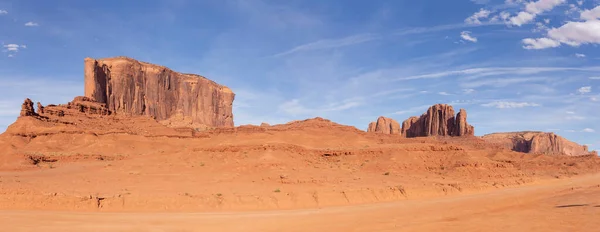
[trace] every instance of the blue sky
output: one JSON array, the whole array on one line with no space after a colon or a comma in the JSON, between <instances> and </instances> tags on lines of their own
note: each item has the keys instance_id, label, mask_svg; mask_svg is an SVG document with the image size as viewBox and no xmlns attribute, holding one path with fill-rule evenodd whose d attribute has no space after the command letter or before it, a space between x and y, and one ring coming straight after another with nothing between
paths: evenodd
<instances>
[{"instance_id":1,"label":"blue sky","mask_svg":"<svg viewBox=\"0 0 600 232\"><path fill-rule=\"evenodd\" d=\"M234 117L236 125L266 122L273 124L319 116L363 129L380 115L391 117L399 121L421 114L433 103L448 103L468 110L468 121L475 126L477 136L492 132L530 130L551 131L595 149L600 149L600 48L600 0L542 0L532 1L510 0L388 0L372 1L338 0L321 1L313 0L220 0L76 1L0 0L0 127L1 131L17 118L23 98L29 97L44 104L65 103L83 92L83 58L125 56L167 66L177 71L200 74L232 88L236 94Z\"/></svg>"}]
</instances>

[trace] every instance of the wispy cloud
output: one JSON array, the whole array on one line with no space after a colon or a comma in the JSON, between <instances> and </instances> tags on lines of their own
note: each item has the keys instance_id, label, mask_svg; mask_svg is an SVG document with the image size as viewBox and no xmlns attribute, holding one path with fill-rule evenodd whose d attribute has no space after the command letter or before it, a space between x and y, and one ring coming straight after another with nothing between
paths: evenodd
<instances>
[{"instance_id":1,"label":"wispy cloud","mask_svg":"<svg viewBox=\"0 0 600 232\"><path fill-rule=\"evenodd\" d=\"M0 15L3 15L8 14L8 11L1 9L0 10Z\"/></svg>"},{"instance_id":2,"label":"wispy cloud","mask_svg":"<svg viewBox=\"0 0 600 232\"><path fill-rule=\"evenodd\" d=\"M470 94L476 91L474 90L476 89L472 89L468 88L470 89L464 89L461 91L465 94Z\"/></svg>"},{"instance_id":3,"label":"wispy cloud","mask_svg":"<svg viewBox=\"0 0 600 232\"><path fill-rule=\"evenodd\" d=\"M419 113L419 114L424 112L432 105L421 105L419 106L411 107L407 109L394 112L388 115L402 115L415 113Z\"/></svg>"},{"instance_id":4,"label":"wispy cloud","mask_svg":"<svg viewBox=\"0 0 600 232\"><path fill-rule=\"evenodd\" d=\"M584 58L587 56L585 54L577 53L574 55L578 58Z\"/></svg>"},{"instance_id":5,"label":"wispy cloud","mask_svg":"<svg viewBox=\"0 0 600 232\"><path fill-rule=\"evenodd\" d=\"M585 128L581 131L584 132L589 133L593 133L596 131L593 129L589 128Z\"/></svg>"},{"instance_id":6,"label":"wispy cloud","mask_svg":"<svg viewBox=\"0 0 600 232\"><path fill-rule=\"evenodd\" d=\"M503 87L516 84L535 82L546 82L552 79L545 77L516 77L514 78L490 78L478 80L472 80L462 81L460 85L464 88L477 88L486 86L499 87Z\"/></svg>"},{"instance_id":7,"label":"wispy cloud","mask_svg":"<svg viewBox=\"0 0 600 232\"><path fill-rule=\"evenodd\" d=\"M492 107L500 109L520 108L527 107L534 107L541 106L540 104L527 102L516 102L498 101L494 101L496 102L485 103L487 104L482 104L482 106L487 107Z\"/></svg>"},{"instance_id":8,"label":"wispy cloud","mask_svg":"<svg viewBox=\"0 0 600 232\"><path fill-rule=\"evenodd\" d=\"M459 70L446 71L410 76L403 77L392 79L396 81L420 79L439 78L452 76L465 75L477 75L478 77L489 76L503 75L514 74L532 74L548 72L569 71L600 71L600 66L594 66L590 67L497 67L475 68Z\"/></svg>"},{"instance_id":9,"label":"wispy cloud","mask_svg":"<svg viewBox=\"0 0 600 232\"><path fill-rule=\"evenodd\" d=\"M357 107L363 104L364 102L362 98L355 98L351 99L348 99L341 102L333 103L328 105L324 107L314 108L310 108L305 106L301 103L299 99L293 99L285 102L278 107L280 111L289 115L295 116L308 115L318 115L326 112L337 111L341 111Z\"/></svg>"},{"instance_id":10,"label":"wispy cloud","mask_svg":"<svg viewBox=\"0 0 600 232\"><path fill-rule=\"evenodd\" d=\"M300 45L289 50L284 52L273 55L274 57L278 57L288 55L295 53L315 50L319 50L336 48L354 45L363 43L371 41L379 38L379 36L372 34L358 34L360 35L355 35L338 39L326 39L313 42L306 44Z\"/></svg>"}]
</instances>

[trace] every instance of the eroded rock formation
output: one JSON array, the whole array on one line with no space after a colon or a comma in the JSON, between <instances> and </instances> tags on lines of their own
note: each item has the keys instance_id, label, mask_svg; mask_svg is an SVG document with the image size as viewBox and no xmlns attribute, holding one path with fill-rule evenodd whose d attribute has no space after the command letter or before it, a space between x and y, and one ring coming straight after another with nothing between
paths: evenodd
<instances>
[{"instance_id":1,"label":"eroded rock formation","mask_svg":"<svg viewBox=\"0 0 600 232\"><path fill-rule=\"evenodd\" d=\"M598 154L595 152L589 152L587 146L575 143L553 133L539 132L519 132L497 133L489 134L481 137L490 143L498 144L514 151L535 154L559 155L576 156L594 154Z\"/></svg>"},{"instance_id":2,"label":"eroded rock formation","mask_svg":"<svg viewBox=\"0 0 600 232\"><path fill-rule=\"evenodd\" d=\"M99 59L85 58L85 96L98 103L104 104L109 111L118 114L144 115L152 117L166 125L177 127L183 126L200 127L233 127L233 121L232 106L235 95L230 89L199 75L178 73L165 67L138 61L127 57L114 57L116 58Z\"/></svg>"},{"instance_id":3,"label":"eroded rock formation","mask_svg":"<svg viewBox=\"0 0 600 232\"><path fill-rule=\"evenodd\" d=\"M406 120L402 124L402 133L404 136L409 138L414 137L439 136L465 136L474 135L474 127L467 123L467 112L463 109L460 110L457 116L454 115L455 112L452 106L445 104L437 104L430 107L424 114L419 117L412 117Z\"/></svg>"},{"instance_id":4,"label":"eroded rock formation","mask_svg":"<svg viewBox=\"0 0 600 232\"><path fill-rule=\"evenodd\" d=\"M44 114L44 109L43 105L39 102L37 102L37 110L38 114Z\"/></svg>"},{"instance_id":5,"label":"eroded rock formation","mask_svg":"<svg viewBox=\"0 0 600 232\"><path fill-rule=\"evenodd\" d=\"M382 116L378 118L376 122L371 122L369 125L367 132L381 133L384 134L401 134L401 129L400 125L396 120Z\"/></svg>"},{"instance_id":6,"label":"eroded rock formation","mask_svg":"<svg viewBox=\"0 0 600 232\"><path fill-rule=\"evenodd\" d=\"M21 109L20 116L36 116L37 114L34 109L33 105L34 105L32 100L28 98L27 97L24 101L23 105L22 103Z\"/></svg>"}]
</instances>

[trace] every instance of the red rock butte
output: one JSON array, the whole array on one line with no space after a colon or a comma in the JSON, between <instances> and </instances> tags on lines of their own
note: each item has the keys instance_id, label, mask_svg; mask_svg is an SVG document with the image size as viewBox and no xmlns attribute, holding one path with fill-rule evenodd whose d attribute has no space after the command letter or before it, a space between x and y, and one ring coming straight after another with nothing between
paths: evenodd
<instances>
[{"instance_id":1,"label":"red rock butte","mask_svg":"<svg viewBox=\"0 0 600 232\"><path fill-rule=\"evenodd\" d=\"M145 115L151 117L165 125L176 127L212 128L217 127L234 127L233 119L232 106L235 95L229 88L199 75L178 73L166 67L138 61L127 57L116 57L112 58L98 59L85 58L85 96L101 104L105 104L108 110L117 114Z\"/></svg>"}]
</instances>

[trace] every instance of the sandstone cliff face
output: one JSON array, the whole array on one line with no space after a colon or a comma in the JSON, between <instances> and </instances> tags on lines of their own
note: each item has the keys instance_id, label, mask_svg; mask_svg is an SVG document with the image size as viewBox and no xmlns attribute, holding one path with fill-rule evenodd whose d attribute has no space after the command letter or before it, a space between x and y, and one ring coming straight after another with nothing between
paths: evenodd
<instances>
[{"instance_id":1,"label":"sandstone cliff face","mask_svg":"<svg viewBox=\"0 0 600 232\"><path fill-rule=\"evenodd\" d=\"M393 119L382 116L378 118L376 122L371 122L369 125L367 132L381 133L384 134L401 134L401 128L399 123Z\"/></svg>"},{"instance_id":2,"label":"sandstone cliff face","mask_svg":"<svg viewBox=\"0 0 600 232\"><path fill-rule=\"evenodd\" d=\"M407 138L416 137L439 136L467 136L474 135L474 127L467 123L467 114L465 110L461 109L456 117L454 115L455 112L452 106L445 104L437 104L430 107L427 112L419 117L412 117L406 120L402 124L402 134Z\"/></svg>"},{"instance_id":3,"label":"sandstone cliff face","mask_svg":"<svg viewBox=\"0 0 600 232\"><path fill-rule=\"evenodd\" d=\"M142 62L124 57L97 59L85 58L85 96L91 100L105 105L108 111L118 114L143 115L152 117L166 125L177 127L181 126L202 127L233 127L233 121L232 106L235 95L230 89L198 75L178 73L165 67Z\"/></svg>"},{"instance_id":4,"label":"sandstone cliff face","mask_svg":"<svg viewBox=\"0 0 600 232\"><path fill-rule=\"evenodd\" d=\"M588 155L597 153L588 151L588 146L577 144L553 133L539 132L510 132L506 133L494 133L481 137L490 143L498 144L514 151L535 154L560 155L575 156Z\"/></svg>"}]
</instances>

